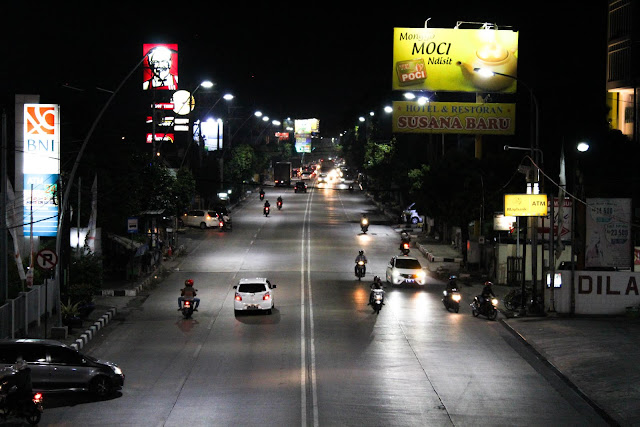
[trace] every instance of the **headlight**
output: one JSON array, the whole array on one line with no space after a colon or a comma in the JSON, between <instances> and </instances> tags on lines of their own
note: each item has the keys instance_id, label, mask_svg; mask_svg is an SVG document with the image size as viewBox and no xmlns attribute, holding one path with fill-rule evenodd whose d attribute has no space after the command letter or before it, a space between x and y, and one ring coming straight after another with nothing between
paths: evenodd
<instances>
[{"instance_id":1,"label":"headlight","mask_svg":"<svg viewBox=\"0 0 640 427\"><path fill-rule=\"evenodd\" d=\"M453 294L452 299L457 302L459 302L461 299L461 295L459 294Z\"/></svg>"},{"instance_id":2,"label":"headlight","mask_svg":"<svg viewBox=\"0 0 640 427\"><path fill-rule=\"evenodd\" d=\"M368 224L368 220L364 219L363 218L362 223L363 225L367 225Z\"/></svg>"},{"instance_id":3,"label":"headlight","mask_svg":"<svg viewBox=\"0 0 640 427\"><path fill-rule=\"evenodd\" d=\"M498 304L498 300L497 298L493 298L491 301L493 305L493 306L497 306Z\"/></svg>"},{"instance_id":4,"label":"headlight","mask_svg":"<svg viewBox=\"0 0 640 427\"><path fill-rule=\"evenodd\" d=\"M418 280L424 280L426 276L426 273L423 271L421 271L417 273L416 276Z\"/></svg>"},{"instance_id":5,"label":"headlight","mask_svg":"<svg viewBox=\"0 0 640 427\"><path fill-rule=\"evenodd\" d=\"M117 366L112 366L112 368L115 374L118 375L122 375L122 370Z\"/></svg>"}]
</instances>

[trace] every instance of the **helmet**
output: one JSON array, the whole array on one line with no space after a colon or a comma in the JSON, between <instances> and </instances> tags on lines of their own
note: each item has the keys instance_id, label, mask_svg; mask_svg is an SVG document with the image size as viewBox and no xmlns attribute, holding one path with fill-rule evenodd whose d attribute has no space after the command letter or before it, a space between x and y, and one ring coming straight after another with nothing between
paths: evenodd
<instances>
[{"instance_id":1,"label":"helmet","mask_svg":"<svg viewBox=\"0 0 640 427\"><path fill-rule=\"evenodd\" d=\"M458 276L452 275L448 278L451 280L454 280L458 278L456 277Z\"/></svg>"},{"instance_id":2,"label":"helmet","mask_svg":"<svg viewBox=\"0 0 640 427\"><path fill-rule=\"evenodd\" d=\"M364 251L362 250L360 250L359 253L359 255L364 255Z\"/></svg>"},{"instance_id":3,"label":"helmet","mask_svg":"<svg viewBox=\"0 0 640 427\"><path fill-rule=\"evenodd\" d=\"M381 280L379 276L374 276L374 282L380 282Z\"/></svg>"},{"instance_id":4,"label":"helmet","mask_svg":"<svg viewBox=\"0 0 640 427\"><path fill-rule=\"evenodd\" d=\"M20 355L17 359L15 364L14 365L14 369L17 370L21 370L27 368L27 363Z\"/></svg>"},{"instance_id":5,"label":"helmet","mask_svg":"<svg viewBox=\"0 0 640 427\"><path fill-rule=\"evenodd\" d=\"M492 282L491 281L487 281L483 284L486 286L491 286L492 284Z\"/></svg>"},{"instance_id":6,"label":"helmet","mask_svg":"<svg viewBox=\"0 0 640 427\"><path fill-rule=\"evenodd\" d=\"M186 280L185 281L185 285L188 286L193 286L194 282L192 279L188 279Z\"/></svg>"}]
</instances>

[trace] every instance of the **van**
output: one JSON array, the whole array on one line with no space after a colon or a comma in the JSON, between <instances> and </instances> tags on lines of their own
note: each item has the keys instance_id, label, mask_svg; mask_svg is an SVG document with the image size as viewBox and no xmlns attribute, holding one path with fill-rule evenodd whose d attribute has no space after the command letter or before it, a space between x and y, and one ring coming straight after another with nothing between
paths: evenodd
<instances>
[{"instance_id":1,"label":"van","mask_svg":"<svg viewBox=\"0 0 640 427\"><path fill-rule=\"evenodd\" d=\"M0 370L12 366L20 357L26 362L31 370L31 378L34 391L46 392L88 391L100 398L107 397L123 387L124 381L124 375L117 365L109 361L99 360L81 353L73 348L54 340L32 339L18 339L12 340L2 339L0 343Z\"/></svg>"}]
</instances>

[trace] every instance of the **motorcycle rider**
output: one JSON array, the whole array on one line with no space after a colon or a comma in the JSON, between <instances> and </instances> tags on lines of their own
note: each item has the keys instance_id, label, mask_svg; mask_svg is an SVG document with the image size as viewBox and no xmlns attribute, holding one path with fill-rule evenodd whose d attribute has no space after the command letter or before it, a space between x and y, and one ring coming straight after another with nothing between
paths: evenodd
<instances>
[{"instance_id":1,"label":"motorcycle rider","mask_svg":"<svg viewBox=\"0 0 640 427\"><path fill-rule=\"evenodd\" d=\"M446 289L447 293L451 293L453 290L457 289L457 285L456 281L457 277L455 275L451 275L449 278L449 281L447 282Z\"/></svg>"},{"instance_id":2,"label":"motorcycle rider","mask_svg":"<svg viewBox=\"0 0 640 427\"><path fill-rule=\"evenodd\" d=\"M197 289L193 288L194 281L191 279L186 279L185 282L185 287L181 289L181 295L178 299L179 306L178 311L182 310L182 304L185 299L191 299L195 302L194 311L198 311L198 307L200 302L200 299L196 297L197 293Z\"/></svg>"},{"instance_id":3,"label":"motorcycle rider","mask_svg":"<svg viewBox=\"0 0 640 427\"><path fill-rule=\"evenodd\" d=\"M264 197L265 193L263 189L264 188L260 188L259 193L261 201Z\"/></svg>"},{"instance_id":4,"label":"motorcycle rider","mask_svg":"<svg viewBox=\"0 0 640 427\"><path fill-rule=\"evenodd\" d=\"M374 276L374 278L373 282L370 286L370 292L369 305L372 305L375 292L376 289L381 290L382 290L382 294L384 295L384 289L383 285L379 276Z\"/></svg>"},{"instance_id":5,"label":"motorcycle rider","mask_svg":"<svg viewBox=\"0 0 640 427\"><path fill-rule=\"evenodd\" d=\"M487 280L484 284L484 286L479 299L481 305L484 304L492 295L495 299L495 294L493 293L492 286L492 282Z\"/></svg>"},{"instance_id":6,"label":"motorcycle rider","mask_svg":"<svg viewBox=\"0 0 640 427\"><path fill-rule=\"evenodd\" d=\"M283 203L283 200L281 196L278 196L277 201L277 205L278 203L281 207Z\"/></svg>"},{"instance_id":7,"label":"motorcycle rider","mask_svg":"<svg viewBox=\"0 0 640 427\"><path fill-rule=\"evenodd\" d=\"M6 397L7 406L16 408L22 412L26 407L25 404L31 400L33 394L31 376L31 370L21 356L18 356L17 360L11 369L11 374L2 380L7 383L9 392Z\"/></svg>"},{"instance_id":8,"label":"motorcycle rider","mask_svg":"<svg viewBox=\"0 0 640 427\"><path fill-rule=\"evenodd\" d=\"M410 236L407 232L403 230L400 235L401 239L401 243L410 243Z\"/></svg>"},{"instance_id":9,"label":"motorcycle rider","mask_svg":"<svg viewBox=\"0 0 640 427\"><path fill-rule=\"evenodd\" d=\"M354 272L357 274L358 262L362 260L365 265L367 264L367 259L365 255L363 250L360 250L359 253L356 258L355 261L356 264Z\"/></svg>"}]
</instances>

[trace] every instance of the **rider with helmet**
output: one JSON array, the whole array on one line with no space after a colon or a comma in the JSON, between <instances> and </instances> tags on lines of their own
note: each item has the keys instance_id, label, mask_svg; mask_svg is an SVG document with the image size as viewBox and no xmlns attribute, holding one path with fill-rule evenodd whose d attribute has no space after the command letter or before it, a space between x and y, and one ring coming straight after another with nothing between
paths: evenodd
<instances>
[{"instance_id":1,"label":"rider with helmet","mask_svg":"<svg viewBox=\"0 0 640 427\"><path fill-rule=\"evenodd\" d=\"M363 250L360 250L358 255L355 260L355 270L354 270L357 276L357 272L358 264L361 260L364 264L367 264L367 259L365 255Z\"/></svg>"},{"instance_id":2,"label":"rider with helmet","mask_svg":"<svg viewBox=\"0 0 640 427\"><path fill-rule=\"evenodd\" d=\"M182 310L182 302L187 299L191 299L195 302L194 311L197 311L200 301L200 299L196 297L197 293L197 289L193 288L194 281L191 279L187 279L185 282L185 287L181 289L181 295L178 299L179 306L178 311Z\"/></svg>"},{"instance_id":3,"label":"rider with helmet","mask_svg":"<svg viewBox=\"0 0 640 427\"><path fill-rule=\"evenodd\" d=\"M492 288L492 282L490 281L486 281L483 288L479 298L481 303L483 303L487 300L492 296L495 298L495 295Z\"/></svg>"},{"instance_id":4,"label":"rider with helmet","mask_svg":"<svg viewBox=\"0 0 640 427\"><path fill-rule=\"evenodd\" d=\"M369 304L370 306L373 302L374 294L375 294L375 290L382 290L383 295L384 293L384 289L383 285L379 276L374 276L374 278L373 282L370 286L371 291L370 293Z\"/></svg>"}]
</instances>

